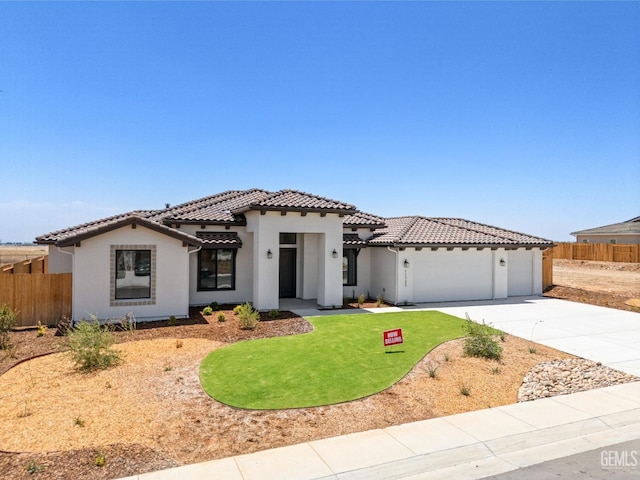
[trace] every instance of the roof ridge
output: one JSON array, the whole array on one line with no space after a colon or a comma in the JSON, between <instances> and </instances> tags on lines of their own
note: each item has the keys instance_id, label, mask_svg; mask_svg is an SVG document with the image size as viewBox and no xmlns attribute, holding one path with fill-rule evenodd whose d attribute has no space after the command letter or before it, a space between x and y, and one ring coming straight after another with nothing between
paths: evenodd
<instances>
[{"instance_id":1,"label":"roof ridge","mask_svg":"<svg viewBox=\"0 0 640 480\"><path fill-rule=\"evenodd\" d=\"M547 240L537 236L522 233L517 231L478 222L472 221L464 218L458 217L450 217L450 219L455 220L460 220L465 222L469 224L473 224L478 225L496 230L499 232L507 232L513 234L520 235L524 235L529 237L533 237L540 240ZM516 241L513 239L498 233L492 233L482 232L481 230L464 226L453 225L446 223L447 225L452 226L474 232L486 235L492 235L501 239L506 240L510 242ZM441 217L441 219L445 219L448 217Z\"/></svg>"},{"instance_id":2,"label":"roof ridge","mask_svg":"<svg viewBox=\"0 0 640 480\"><path fill-rule=\"evenodd\" d=\"M410 218L410 220L408 224L403 228L397 237L397 241L400 241L404 236L417 222L422 217L418 216L409 216L405 218Z\"/></svg>"}]
</instances>

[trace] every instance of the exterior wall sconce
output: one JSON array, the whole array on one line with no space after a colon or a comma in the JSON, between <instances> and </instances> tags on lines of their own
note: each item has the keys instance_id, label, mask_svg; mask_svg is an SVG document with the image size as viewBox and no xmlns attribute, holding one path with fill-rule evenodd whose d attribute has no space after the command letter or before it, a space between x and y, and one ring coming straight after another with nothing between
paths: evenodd
<instances>
[{"instance_id":1,"label":"exterior wall sconce","mask_svg":"<svg viewBox=\"0 0 640 480\"><path fill-rule=\"evenodd\" d=\"M339 257L338 256L338 253L336 249L333 249L332 253L332 257L335 258Z\"/></svg>"},{"instance_id":2,"label":"exterior wall sconce","mask_svg":"<svg viewBox=\"0 0 640 480\"><path fill-rule=\"evenodd\" d=\"M505 260L504 259L500 259L500 266L504 267L506 264Z\"/></svg>"},{"instance_id":3,"label":"exterior wall sconce","mask_svg":"<svg viewBox=\"0 0 640 480\"><path fill-rule=\"evenodd\" d=\"M404 266L405 268L409 268L410 264L407 258L406 260L405 258L404 262Z\"/></svg>"},{"instance_id":4,"label":"exterior wall sconce","mask_svg":"<svg viewBox=\"0 0 640 480\"><path fill-rule=\"evenodd\" d=\"M267 257L268 259L272 259L273 258L273 254L271 250L269 248L267 252Z\"/></svg>"}]
</instances>

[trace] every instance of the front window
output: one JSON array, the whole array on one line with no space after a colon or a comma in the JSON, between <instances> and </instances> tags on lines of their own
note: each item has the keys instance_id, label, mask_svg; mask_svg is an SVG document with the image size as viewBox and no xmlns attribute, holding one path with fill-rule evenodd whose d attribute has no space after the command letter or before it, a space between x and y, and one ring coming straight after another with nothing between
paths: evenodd
<instances>
[{"instance_id":1,"label":"front window","mask_svg":"<svg viewBox=\"0 0 640 480\"><path fill-rule=\"evenodd\" d=\"M233 249L204 249L199 251L198 257L199 269L198 290L231 290L235 289L235 258L237 250Z\"/></svg>"},{"instance_id":2,"label":"front window","mask_svg":"<svg viewBox=\"0 0 640 480\"><path fill-rule=\"evenodd\" d=\"M151 281L152 277L151 250L116 250L115 261L115 299L146 299L151 298Z\"/></svg>"},{"instance_id":3,"label":"front window","mask_svg":"<svg viewBox=\"0 0 640 480\"><path fill-rule=\"evenodd\" d=\"M355 249L343 249L343 286L353 286L357 285L357 253L359 252Z\"/></svg>"}]
</instances>

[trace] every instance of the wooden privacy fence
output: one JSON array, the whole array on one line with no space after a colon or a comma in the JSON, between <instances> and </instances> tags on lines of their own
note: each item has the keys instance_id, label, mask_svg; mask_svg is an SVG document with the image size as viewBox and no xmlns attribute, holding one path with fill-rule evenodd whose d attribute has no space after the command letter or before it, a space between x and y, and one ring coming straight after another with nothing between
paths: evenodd
<instances>
[{"instance_id":1,"label":"wooden privacy fence","mask_svg":"<svg viewBox=\"0 0 640 480\"><path fill-rule=\"evenodd\" d=\"M0 275L0 304L6 303L10 307L17 312L16 323L18 327L35 326L40 322L44 325L55 325L63 315L70 318L71 314L72 286L72 273L54 274L38 273L34 274L24 273L17 273L10 275Z\"/></svg>"},{"instance_id":2,"label":"wooden privacy fence","mask_svg":"<svg viewBox=\"0 0 640 480\"><path fill-rule=\"evenodd\" d=\"M48 273L48 255L25 260L11 264L7 264L0 267L0 273L10 274L25 273Z\"/></svg>"},{"instance_id":3,"label":"wooden privacy fence","mask_svg":"<svg viewBox=\"0 0 640 480\"><path fill-rule=\"evenodd\" d=\"M617 262L640 263L640 244L623 244L619 245L615 244L577 243L563 243L561 242L551 249L554 260L555 259L586 260L593 261Z\"/></svg>"}]
</instances>

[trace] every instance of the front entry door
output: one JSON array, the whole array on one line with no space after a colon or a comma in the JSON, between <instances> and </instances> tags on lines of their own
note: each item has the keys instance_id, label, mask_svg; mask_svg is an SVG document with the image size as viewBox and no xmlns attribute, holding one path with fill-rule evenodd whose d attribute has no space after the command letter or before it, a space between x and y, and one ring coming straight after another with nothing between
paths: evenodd
<instances>
[{"instance_id":1,"label":"front entry door","mask_svg":"<svg viewBox=\"0 0 640 480\"><path fill-rule=\"evenodd\" d=\"M296 298L296 248L281 248L279 258L279 298Z\"/></svg>"}]
</instances>

